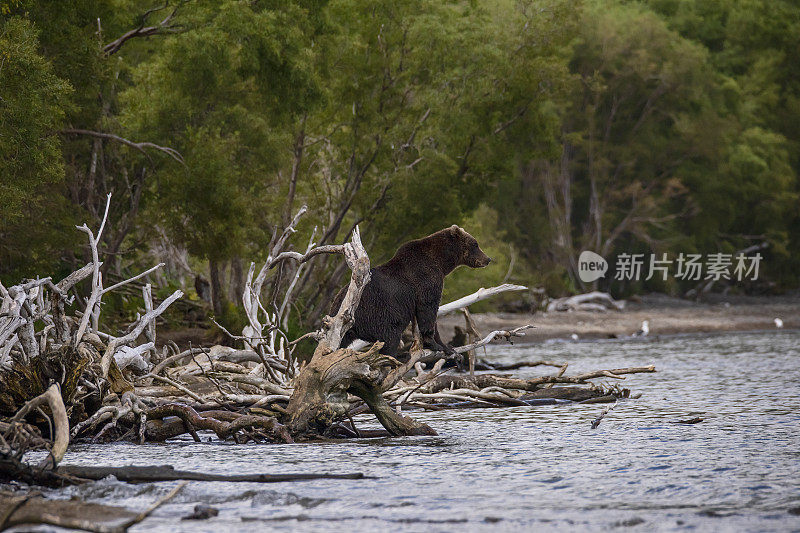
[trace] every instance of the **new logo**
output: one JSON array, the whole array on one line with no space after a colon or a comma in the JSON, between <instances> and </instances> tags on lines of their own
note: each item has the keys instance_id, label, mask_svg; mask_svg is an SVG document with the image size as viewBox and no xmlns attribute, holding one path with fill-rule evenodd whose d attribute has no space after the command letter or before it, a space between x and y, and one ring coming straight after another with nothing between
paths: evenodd
<instances>
[{"instance_id":1,"label":"new logo","mask_svg":"<svg viewBox=\"0 0 800 533\"><path fill-rule=\"evenodd\" d=\"M588 283L592 282L604 276L608 269L608 263L603 257L591 251L586 250L581 252L578 262L578 273L579 277L583 282Z\"/></svg>"}]
</instances>

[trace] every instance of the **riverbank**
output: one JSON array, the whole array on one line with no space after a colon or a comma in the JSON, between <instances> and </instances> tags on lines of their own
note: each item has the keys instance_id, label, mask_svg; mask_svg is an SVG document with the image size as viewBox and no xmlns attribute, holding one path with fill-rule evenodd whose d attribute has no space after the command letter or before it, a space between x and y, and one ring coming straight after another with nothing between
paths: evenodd
<instances>
[{"instance_id":1,"label":"riverbank","mask_svg":"<svg viewBox=\"0 0 800 533\"><path fill-rule=\"evenodd\" d=\"M650 336L689 333L772 330L776 329L774 318L781 318L784 329L800 329L800 294L760 297L712 295L702 303L655 294L644 296L628 302L623 312L610 311L605 313L585 312L490 313L472 315L479 331L486 332L531 323L536 327L514 342L541 342L548 339L571 338L573 334L582 339L616 338L630 336L638 331L644 321L648 320ZM439 318L439 328L442 338L448 340L452 338L455 326L463 327L464 320L460 313Z\"/></svg>"}]
</instances>

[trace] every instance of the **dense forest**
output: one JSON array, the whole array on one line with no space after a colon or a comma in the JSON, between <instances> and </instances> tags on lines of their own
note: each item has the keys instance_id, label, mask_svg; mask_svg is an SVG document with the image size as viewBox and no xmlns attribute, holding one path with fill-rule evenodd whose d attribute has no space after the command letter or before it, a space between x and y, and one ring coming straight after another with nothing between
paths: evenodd
<instances>
[{"instance_id":1,"label":"dense forest","mask_svg":"<svg viewBox=\"0 0 800 533\"><path fill-rule=\"evenodd\" d=\"M758 281L733 284L736 290L767 294L797 288L800 276L800 5L791 0L377 0L220 0L210 1L104 0L46 1L2 0L0 20L0 281L68 273L86 263L85 238L74 225L100 225L109 192L113 194L102 246L104 275L113 278L162 260L168 264L157 275L165 291L180 285L197 301L208 284L213 315L234 324L249 262L264 260L272 243L302 205L309 206L292 241L294 246L343 243L358 224L373 263L387 260L400 243L458 222L475 236L495 261L486 270L458 270L446 285L446 298L511 279L557 296L590 289L575 273L579 251L591 249L612 261L619 253L732 253L757 247L764 258ZM294 325L318 322L349 272L340 257L318 256L299 271L273 273L273 290L296 282L290 318ZM604 278L598 285L618 295L654 290L683 295L698 282L654 278L633 283Z\"/></svg>"}]
</instances>

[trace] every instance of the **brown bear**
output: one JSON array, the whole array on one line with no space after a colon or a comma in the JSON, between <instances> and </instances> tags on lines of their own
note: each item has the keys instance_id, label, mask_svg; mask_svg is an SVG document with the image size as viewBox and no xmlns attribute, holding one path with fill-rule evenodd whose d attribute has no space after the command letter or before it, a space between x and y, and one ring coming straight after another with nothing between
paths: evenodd
<instances>
[{"instance_id":1,"label":"brown bear","mask_svg":"<svg viewBox=\"0 0 800 533\"><path fill-rule=\"evenodd\" d=\"M354 324L344 337L341 346L345 347L358 338L367 342L384 341L384 346L381 352L390 355L396 355L403 331L415 319L425 348L451 354L455 351L441 340L437 326L437 314L442 295L444 277L460 265L476 268L484 267L492 261L480 248L476 239L456 224L426 237L403 244L389 261L372 269L370 281L364 288L359 305L355 311ZM332 313L337 313L346 292L346 286L337 294L332 307Z\"/></svg>"}]
</instances>

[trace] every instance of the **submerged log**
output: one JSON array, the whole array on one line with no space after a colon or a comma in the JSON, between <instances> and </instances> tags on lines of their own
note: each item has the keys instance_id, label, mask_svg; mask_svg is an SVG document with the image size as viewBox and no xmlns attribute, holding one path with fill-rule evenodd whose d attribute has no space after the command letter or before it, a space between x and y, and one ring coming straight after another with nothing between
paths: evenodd
<instances>
[{"instance_id":1,"label":"submerged log","mask_svg":"<svg viewBox=\"0 0 800 533\"><path fill-rule=\"evenodd\" d=\"M48 500L43 498L41 494L35 491L22 495L0 491L0 531L13 526L46 524L71 529L77 529L101 533L126 533L129 528L145 519L156 509L174 497L188 482L184 481L177 486L142 512L136 513L117 507L84 502L78 499L64 500Z\"/></svg>"},{"instance_id":2,"label":"submerged log","mask_svg":"<svg viewBox=\"0 0 800 533\"><path fill-rule=\"evenodd\" d=\"M585 383L591 379L606 377L617 379L626 379L622 376L627 374L656 372L653 365L646 367L637 367L608 370L600 370L572 376L546 376L530 379L522 379L493 374L485 374L473 376L460 376L444 375L433 379L420 387L420 392L431 393L450 388L475 388L482 389L488 387L494 387L530 391L538 391L544 384L557 383L578 384Z\"/></svg>"},{"instance_id":3,"label":"submerged log","mask_svg":"<svg viewBox=\"0 0 800 533\"><path fill-rule=\"evenodd\" d=\"M101 466L84 466L66 465L58 468L57 472L62 474L90 480L99 480L109 476L113 476L120 481L135 483L155 482L184 480L189 481L255 482L264 483L270 483L324 479L365 479L364 474L359 472L353 473L303 473L269 474L263 473L226 475L177 470L172 465L146 466L125 466L121 467Z\"/></svg>"}]
</instances>

